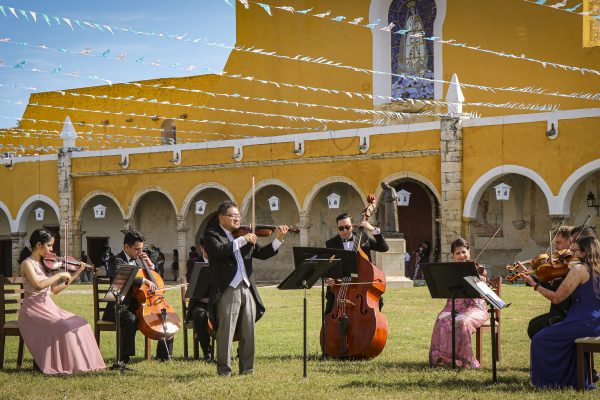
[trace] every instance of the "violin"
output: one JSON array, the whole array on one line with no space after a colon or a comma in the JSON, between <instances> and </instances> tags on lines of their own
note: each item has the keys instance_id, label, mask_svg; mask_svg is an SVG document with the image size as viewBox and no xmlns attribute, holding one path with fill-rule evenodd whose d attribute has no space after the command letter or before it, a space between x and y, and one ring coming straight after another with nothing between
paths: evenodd
<instances>
[{"instance_id":1,"label":"violin","mask_svg":"<svg viewBox=\"0 0 600 400\"><path fill-rule=\"evenodd\" d=\"M233 237L235 238L246 235L247 233L254 233L258 237L268 237L272 235L275 230L276 230L277 226L273 225L256 224L254 227L252 225L243 225L239 227L239 228L232 232ZM288 232L299 233L300 229L295 226L288 226Z\"/></svg>"},{"instance_id":2,"label":"violin","mask_svg":"<svg viewBox=\"0 0 600 400\"><path fill-rule=\"evenodd\" d=\"M136 276L138 278L144 278L156 284L159 289L153 292L149 289L148 285L144 284L139 288L134 288L134 295L138 301L140 307L137 309L138 323L138 329L148 338L155 340L167 339L172 337L180 328L180 320L174 308L168 304L164 296L164 282L159 273L151 270L141 257L137 257L136 262L141 267Z\"/></svg>"},{"instance_id":3,"label":"violin","mask_svg":"<svg viewBox=\"0 0 600 400\"><path fill-rule=\"evenodd\" d=\"M510 282L513 282L519 278L521 274L527 275L531 275L535 274L538 279L542 282L549 282L555 279L566 277L569 271L569 263L580 260L574 257L570 249L565 249L554 252L551 256L545 253L538 255L534 259L526 261L532 265L532 270L526 270L523 266L524 262L517 261L511 266L505 267L512 273L505 279Z\"/></svg>"},{"instance_id":4,"label":"violin","mask_svg":"<svg viewBox=\"0 0 600 400\"><path fill-rule=\"evenodd\" d=\"M81 267L85 268L89 270L93 270L96 268L94 266L84 263L74 258L69 256L65 257L61 257L51 251L49 254L44 257L44 265L49 272L56 272L62 270L71 273L77 272Z\"/></svg>"}]
</instances>

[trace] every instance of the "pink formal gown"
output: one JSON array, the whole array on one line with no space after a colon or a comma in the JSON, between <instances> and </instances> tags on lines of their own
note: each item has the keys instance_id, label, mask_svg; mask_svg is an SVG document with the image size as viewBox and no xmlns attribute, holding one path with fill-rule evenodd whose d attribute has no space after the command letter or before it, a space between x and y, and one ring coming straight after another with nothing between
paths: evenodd
<instances>
[{"instance_id":1,"label":"pink formal gown","mask_svg":"<svg viewBox=\"0 0 600 400\"><path fill-rule=\"evenodd\" d=\"M92 329L85 319L59 308L52 300L50 287L38 291L34 289L29 281L24 277L25 296L19 312L18 322L21 334L37 365L46 374L67 374L106 369L105 364L94 337ZM37 276L41 279L47 278L39 262L29 258L34 265Z\"/></svg>"},{"instance_id":2,"label":"pink formal gown","mask_svg":"<svg viewBox=\"0 0 600 400\"><path fill-rule=\"evenodd\" d=\"M471 337L478 327L488 320L487 305L483 299L455 299L455 308L458 313L456 317L456 365L459 367L474 368L478 368L479 364L473 355L471 344ZM430 351L430 366L452 366L452 327L451 318L452 300L448 299L446 305L438 315L433 330Z\"/></svg>"}]
</instances>

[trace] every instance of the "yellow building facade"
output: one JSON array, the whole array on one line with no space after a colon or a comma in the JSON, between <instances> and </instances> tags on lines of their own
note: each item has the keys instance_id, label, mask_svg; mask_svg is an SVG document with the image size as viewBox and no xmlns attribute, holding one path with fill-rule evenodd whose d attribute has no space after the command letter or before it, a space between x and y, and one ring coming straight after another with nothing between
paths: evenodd
<instances>
[{"instance_id":1,"label":"yellow building facade","mask_svg":"<svg viewBox=\"0 0 600 400\"><path fill-rule=\"evenodd\" d=\"M256 270L258 280L273 281L282 278L293 268L292 246L321 246L335 232L335 215L345 211L358 218L369 193L381 194L381 181L412 193L408 206L398 206L398 224L410 254L424 241L432 243L434 259L446 260L452 239L465 235L478 250L500 226L500 233L480 260L495 268L543 252L549 244L548 231L558 224L579 224L591 213L591 225L597 225L600 190L600 110L595 92L600 88L598 73L567 70L526 59L569 65L596 71L600 66L600 49L590 45L590 21L578 15L519 1L352 1L330 2L329 18L280 10L286 1L271 1L272 17L259 7L237 5L237 50L231 53L223 74L163 79L32 95L19 128L4 132L5 152L15 152L15 144L30 153L49 147L64 148L59 153L2 159L0 207L0 253L3 274L16 273L16 256L31 231L41 225L54 229L64 238L64 222L70 223L70 255L86 250L95 261L106 242L115 252L121 249L122 229L138 228L167 255L167 265L178 248L181 278L189 248L196 243L222 200L235 200L248 218L252 177L256 180L257 223L298 225L301 234L288 237L280 255ZM508 201L497 200L493 188L502 182L512 187ZM383 30L394 22L394 29L422 32L429 41ZM459 43L516 55L518 59L452 45ZM554 111L515 108L515 103L549 105ZM330 208L326 198L333 193L340 196L340 208ZM396 269L396 273L414 277L413 264ZM456 73L465 101L449 82ZM296 10L320 7L317 1L304 1ZM93 216L95 206L106 206L104 219ZM279 199L279 209L271 210L269 198ZM548 95L530 93L526 88L544 89ZM380 20L378 27L366 28L364 23ZM195 210L198 202L206 203L202 214ZM464 114L447 112L461 105ZM36 219L38 209L44 209L43 219ZM333 21L333 16L346 16L345 21ZM363 17L362 25L350 22Z\"/></svg>"}]
</instances>

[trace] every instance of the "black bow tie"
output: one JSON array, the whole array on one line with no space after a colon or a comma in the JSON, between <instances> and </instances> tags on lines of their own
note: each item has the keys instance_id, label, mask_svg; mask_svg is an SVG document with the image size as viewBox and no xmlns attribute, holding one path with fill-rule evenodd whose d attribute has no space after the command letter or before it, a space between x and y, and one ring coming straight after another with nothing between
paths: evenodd
<instances>
[{"instance_id":1,"label":"black bow tie","mask_svg":"<svg viewBox=\"0 0 600 400\"><path fill-rule=\"evenodd\" d=\"M342 242L352 242L354 241L354 237L351 237L347 239L342 239Z\"/></svg>"}]
</instances>

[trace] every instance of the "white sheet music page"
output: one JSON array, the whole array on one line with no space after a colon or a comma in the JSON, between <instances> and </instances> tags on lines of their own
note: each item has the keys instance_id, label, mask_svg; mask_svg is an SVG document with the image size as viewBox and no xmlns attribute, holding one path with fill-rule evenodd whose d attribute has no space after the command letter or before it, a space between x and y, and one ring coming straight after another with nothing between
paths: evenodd
<instances>
[{"instance_id":1,"label":"white sheet music page","mask_svg":"<svg viewBox=\"0 0 600 400\"><path fill-rule=\"evenodd\" d=\"M485 282L481 281L478 277L473 276L464 277L464 279L472 286L490 303L496 308L499 309L503 308L507 305Z\"/></svg>"}]
</instances>

